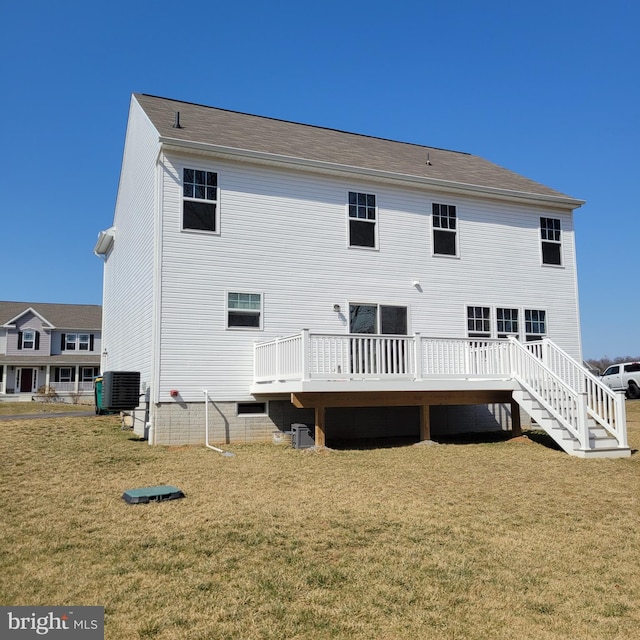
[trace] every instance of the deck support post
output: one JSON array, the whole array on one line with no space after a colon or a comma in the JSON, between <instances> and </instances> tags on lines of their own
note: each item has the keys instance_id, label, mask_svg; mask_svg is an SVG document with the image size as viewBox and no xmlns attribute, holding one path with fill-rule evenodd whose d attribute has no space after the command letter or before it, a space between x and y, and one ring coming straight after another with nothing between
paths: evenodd
<instances>
[{"instance_id":1,"label":"deck support post","mask_svg":"<svg viewBox=\"0 0 640 640\"><path fill-rule=\"evenodd\" d=\"M427 441L431 439L430 428L430 405L420 405L420 441Z\"/></svg>"},{"instance_id":2,"label":"deck support post","mask_svg":"<svg viewBox=\"0 0 640 640\"><path fill-rule=\"evenodd\" d=\"M320 448L325 446L325 418L326 408L323 406L316 406L315 409L315 447Z\"/></svg>"},{"instance_id":3,"label":"deck support post","mask_svg":"<svg viewBox=\"0 0 640 640\"><path fill-rule=\"evenodd\" d=\"M516 400L512 398L510 402L511 411L511 415L512 437L519 437L522 435L521 420L520 405Z\"/></svg>"}]
</instances>

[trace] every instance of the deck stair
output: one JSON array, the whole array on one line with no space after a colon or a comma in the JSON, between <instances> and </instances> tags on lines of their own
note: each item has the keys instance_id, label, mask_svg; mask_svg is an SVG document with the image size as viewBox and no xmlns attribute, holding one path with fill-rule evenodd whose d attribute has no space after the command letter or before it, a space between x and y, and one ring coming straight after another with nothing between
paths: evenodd
<instances>
[{"instance_id":1,"label":"deck stair","mask_svg":"<svg viewBox=\"0 0 640 640\"><path fill-rule=\"evenodd\" d=\"M513 397L520 406L567 454L583 458L628 457L631 453L626 440L626 423L624 395L614 393L549 340L534 344L522 345L514 340L512 344L515 380L519 383L519 388L513 391Z\"/></svg>"}]
</instances>

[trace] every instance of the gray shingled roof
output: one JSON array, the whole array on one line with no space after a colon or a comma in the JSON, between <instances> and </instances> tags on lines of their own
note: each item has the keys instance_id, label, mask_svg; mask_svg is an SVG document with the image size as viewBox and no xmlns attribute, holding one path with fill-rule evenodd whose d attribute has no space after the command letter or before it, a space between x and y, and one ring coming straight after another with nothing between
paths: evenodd
<instances>
[{"instance_id":1,"label":"gray shingled roof","mask_svg":"<svg viewBox=\"0 0 640 640\"><path fill-rule=\"evenodd\" d=\"M142 94L133 94L161 136L185 142L202 143L304 160L356 167L360 169L388 172L404 176L450 181L455 183L565 199L571 197L471 154L412 144L242 113ZM175 112L179 112L181 128L173 128Z\"/></svg>"},{"instance_id":2,"label":"gray shingled roof","mask_svg":"<svg viewBox=\"0 0 640 640\"><path fill-rule=\"evenodd\" d=\"M100 305L85 305L67 304L0 301L0 327L31 308L55 327L59 329L90 330L100 330L102 323L102 309Z\"/></svg>"}]
</instances>

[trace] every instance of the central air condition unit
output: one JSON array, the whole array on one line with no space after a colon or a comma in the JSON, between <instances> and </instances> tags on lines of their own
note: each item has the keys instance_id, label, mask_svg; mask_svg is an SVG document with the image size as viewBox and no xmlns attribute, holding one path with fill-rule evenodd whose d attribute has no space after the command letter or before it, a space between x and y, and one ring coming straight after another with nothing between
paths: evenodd
<instances>
[{"instance_id":1,"label":"central air condition unit","mask_svg":"<svg viewBox=\"0 0 640 640\"><path fill-rule=\"evenodd\" d=\"M103 409L108 410L123 411L135 409L139 405L140 391L140 372L112 371L108 371L103 374Z\"/></svg>"}]
</instances>

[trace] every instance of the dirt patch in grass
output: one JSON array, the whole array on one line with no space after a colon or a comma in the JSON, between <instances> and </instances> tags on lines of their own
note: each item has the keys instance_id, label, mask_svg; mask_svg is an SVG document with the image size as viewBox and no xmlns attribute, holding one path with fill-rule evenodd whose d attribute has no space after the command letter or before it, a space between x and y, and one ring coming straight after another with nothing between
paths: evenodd
<instances>
[{"instance_id":1,"label":"dirt patch in grass","mask_svg":"<svg viewBox=\"0 0 640 640\"><path fill-rule=\"evenodd\" d=\"M616 460L580 460L537 443L524 447L501 441L427 447L404 446L373 449L335 449L326 455L306 455L301 451L271 444L228 447L236 457L223 457L203 447L151 447L121 430L118 417L73 418L4 422L0 431L0 536L0 600L3 604L98 605L106 606L106 638L179 640L232 639L400 639L633 638L640 624L640 456ZM126 489L170 483L185 491L185 499L130 506L120 497ZM631 447L640 448L640 401L627 403Z\"/></svg>"}]
</instances>

